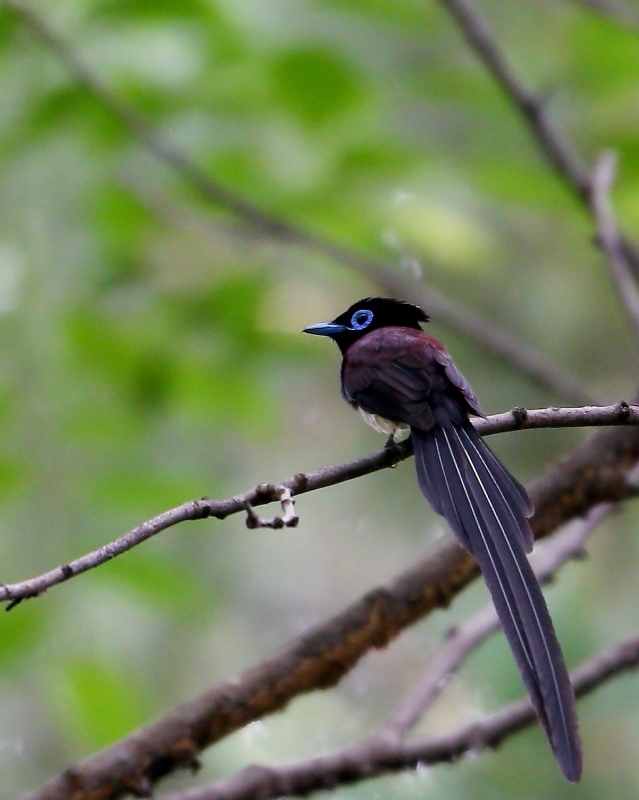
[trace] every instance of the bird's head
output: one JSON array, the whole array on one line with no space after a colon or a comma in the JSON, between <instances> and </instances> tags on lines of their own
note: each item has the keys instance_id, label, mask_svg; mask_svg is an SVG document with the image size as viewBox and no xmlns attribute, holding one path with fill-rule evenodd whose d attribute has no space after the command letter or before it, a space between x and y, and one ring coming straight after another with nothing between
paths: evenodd
<instances>
[{"instance_id":1,"label":"bird's head","mask_svg":"<svg viewBox=\"0 0 639 800\"><path fill-rule=\"evenodd\" d=\"M429 316L418 306L402 301L390 298L378 297L370 297L358 301L332 321L315 324L305 328L303 332L316 335L328 336L334 340L343 352L353 343L366 334L376 329L391 326L400 326L418 329L422 329L420 323L428 322Z\"/></svg>"}]
</instances>

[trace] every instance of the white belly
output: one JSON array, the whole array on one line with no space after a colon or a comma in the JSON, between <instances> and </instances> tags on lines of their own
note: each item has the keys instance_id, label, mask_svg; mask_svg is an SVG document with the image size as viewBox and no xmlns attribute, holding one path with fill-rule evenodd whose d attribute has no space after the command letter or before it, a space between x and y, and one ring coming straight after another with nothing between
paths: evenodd
<instances>
[{"instance_id":1,"label":"white belly","mask_svg":"<svg viewBox=\"0 0 639 800\"><path fill-rule=\"evenodd\" d=\"M365 422L375 429L377 431L388 436L404 433L409 430L408 426L402 423L393 422L378 415L372 414L359 407L359 410Z\"/></svg>"}]
</instances>

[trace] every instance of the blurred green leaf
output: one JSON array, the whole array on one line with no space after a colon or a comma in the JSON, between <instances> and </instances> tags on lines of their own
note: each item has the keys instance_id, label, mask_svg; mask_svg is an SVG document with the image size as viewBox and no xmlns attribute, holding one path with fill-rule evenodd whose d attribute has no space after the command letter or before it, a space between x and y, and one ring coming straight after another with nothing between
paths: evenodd
<instances>
[{"instance_id":1,"label":"blurred green leaf","mask_svg":"<svg viewBox=\"0 0 639 800\"><path fill-rule=\"evenodd\" d=\"M353 65L340 58L337 53L317 48L308 47L301 49L292 49L286 51L271 61L271 73L275 99L285 108L297 116L308 126L321 124L333 116L347 109L355 103L359 96L359 81Z\"/></svg>"},{"instance_id":2,"label":"blurred green leaf","mask_svg":"<svg viewBox=\"0 0 639 800\"><path fill-rule=\"evenodd\" d=\"M61 723L67 735L71 738L84 750L102 747L113 742L141 724L145 719L148 711L145 701L144 685L138 682L131 672L114 663L109 665L108 660L93 658L88 655L71 660L64 670L56 670L54 691L52 699L57 708Z\"/></svg>"},{"instance_id":3,"label":"blurred green leaf","mask_svg":"<svg viewBox=\"0 0 639 800\"><path fill-rule=\"evenodd\" d=\"M96 8L95 15L117 18L127 22L137 19L146 19L152 22L161 17L173 20L182 17L191 17L204 16L211 4L196 0L100 0L95 3Z\"/></svg>"},{"instance_id":4,"label":"blurred green leaf","mask_svg":"<svg viewBox=\"0 0 639 800\"><path fill-rule=\"evenodd\" d=\"M37 603L27 601L14 608L11 612L4 612L1 622L0 672L7 673L13 670L20 670L20 661L25 652L33 652L42 638L46 635L48 620L42 609L37 608ZM8 574L2 577L9 578Z\"/></svg>"},{"instance_id":5,"label":"blurred green leaf","mask_svg":"<svg viewBox=\"0 0 639 800\"><path fill-rule=\"evenodd\" d=\"M204 585L194 563L189 564L188 558L180 557L174 553L149 553L147 548L142 547L129 557L123 557L118 564L117 573L109 577L108 583L121 586L139 596L140 600L153 608L154 612L160 612L176 617L184 622L198 623L204 615L210 622L214 601L214 588L209 585Z\"/></svg>"}]
</instances>

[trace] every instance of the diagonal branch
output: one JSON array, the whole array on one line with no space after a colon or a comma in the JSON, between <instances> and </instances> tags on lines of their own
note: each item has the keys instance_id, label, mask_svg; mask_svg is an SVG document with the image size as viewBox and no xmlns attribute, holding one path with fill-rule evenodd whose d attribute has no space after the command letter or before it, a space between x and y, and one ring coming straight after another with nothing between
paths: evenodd
<instances>
[{"instance_id":1,"label":"diagonal branch","mask_svg":"<svg viewBox=\"0 0 639 800\"><path fill-rule=\"evenodd\" d=\"M557 173L573 191L584 206L590 211L593 188L593 182L588 170L571 143L554 126L547 112L543 100L527 89L516 75L501 48L497 38L487 21L470 0L439 0L456 22L467 43L483 64L526 122L542 153ZM627 240L620 235L620 246L635 275L639 277L639 254Z\"/></svg>"},{"instance_id":2,"label":"diagonal branch","mask_svg":"<svg viewBox=\"0 0 639 800\"><path fill-rule=\"evenodd\" d=\"M159 800L265 800L284 796L299 797L387 774L456 761L468 755L496 748L509 737L536 722L536 717L528 700L515 703L480 721L472 723L452 733L435 738L409 743L374 737L331 754L276 767L251 766L232 777L201 788L161 795ZM590 660L572 673L571 677L577 697L585 696L613 678L639 667L639 636L634 636Z\"/></svg>"},{"instance_id":3,"label":"diagonal branch","mask_svg":"<svg viewBox=\"0 0 639 800\"><path fill-rule=\"evenodd\" d=\"M284 708L292 699L304 693L333 686L371 649L384 647L405 628L434 609L446 606L478 573L473 558L450 540L424 560L386 585L373 590L341 612L303 633L256 667L178 707L119 742L90 757L26 795L22 800L115 800L125 791L147 795L160 778L192 762L202 750L252 721ZM601 430L546 473L530 490L537 512L531 523L537 538L548 535L563 523L582 515L601 502L616 501L631 493L626 480L639 459L639 426L634 425ZM467 750L467 740L447 751L449 759ZM505 736L502 728L494 743ZM525 723L515 721L515 730Z\"/></svg>"},{"instance_id":4,"label":"diagonal branch","mask_svg":"<svg viewBox=\"0 0 639 800\"><path fill-rule=\"evenodd\" d=\"M587 204L590 194L590 174L579 156L568 141L564 139L551 122L542 100L527 89L519 80L501 49L497 38L488 22L469 0L439 0L455 20L468 44L527 122L542 152L557 172L571 187L583 202Z\"/></svg>"},{"instance_id":5,"label":"diagonal branch","mask_svg":"<svg viewBox=\"0 0 639 800\"><path fill-rule=\"evenodd\" d=\"M57 56L77 82L109 112L139 144L174 171L195 189L204 200L227 211L261 234L287 244L311 250L355 270L379 285L384 292L401 297L412 297L443 322L465 334L530 378L534 383L568 402L580 404L592 402L592 398L577 378L525 342L474 312L461 306L431 287L426 287L407 276L393 270L382 261L369 257L263 210L210 177L193 161L172 144L162 138L140 114L119 99L108 88L38 14L16 0L5 0L5 5Z\"/></svg>"},{"instance_id":6,"label":"diagonal branch","mask_svg":"<svg viewBox=\"0 0 639 800\"><path fill-rule=\"evenodd\" d=\"M222 500L201 499L186 502L138 525L120 537L87 554L31 579L12 584L0 584L0 602L6 602L8 611L23 600L39 596L48 589L98 566L129 550L170 527L185 521L201 520L210 517L224 519L233 514L246 512L248 528L263 527L279 528L298 525L291 497L361 477L392 466L412 455L412 446L409 440L382 449L373 454L353 462L322 468L311 474L298 474L278 484L264 483L242 494ZM474 424L482 435L525 429L564 427L639 425L639 407L622 402L608 407L556 408L529 410L520 407L485 419L474 419ZM254 515L254 507L279 500L283 509L282 516L266 521Z\"/></svg>"},{"instance_id":7,"label":"diagonal branch","mask_svg":"<svg viewBox=\"0 0 639 800\"><path fill-rule=\"evenodd\" d=\"M592 209L597 225L597 241L606 256L610 273L629 321L634 331L637 341L639 341L639 288L620 235L614 214L610 197L610 193L615 177L617 159L615 153L607 152L601 155L593 170L591 203Z\"/></svg>"}]
</instances>

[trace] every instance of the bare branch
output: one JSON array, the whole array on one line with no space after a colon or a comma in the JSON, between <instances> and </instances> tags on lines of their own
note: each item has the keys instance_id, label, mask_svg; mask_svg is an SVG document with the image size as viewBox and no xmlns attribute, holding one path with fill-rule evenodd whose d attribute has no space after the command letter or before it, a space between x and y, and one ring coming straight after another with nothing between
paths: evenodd
<instances>
[{"instance_id":1,"label":"bare branch","mask_svg":"<svg viewBox=\"0 0 639 800\"><path fill-rule=\"evenodd\" d=\"M638 405L621 401L617 404L606 406L586 406L579 408L563 408L551 407L543 409L529 410L522 407L515 407L511 411L493 415L485 419L473 419L473 424L482 436L524 429L613 426L626 424L633 425L637 424Z\"/></svg>"},{"instance_id":2,"label":"bare branch","mask_svg":"<svg viewBox=\"0 0 639 800\"><path fill-rule=\"evenodd\" d=\"M409 276L397 272L381 261L366 256L272 214L268 213L208 176L198 165L157 133L140 114L117 98L59 36L32 10L13 0L5 0L5 6L13 11L23 22L63 63L77 82L87 90L124 128L141 145L163 163L171 168L196 190L206 201L227 211L258 232L281 242L311 250L353 269L372 280L384 291L400 297L411 297L424 306L444 323L464 333L531 379L534 383L567 402L578 404L594 402L580 380L570 374L566 367L560 367L543 354L486 319L454 302L431 287L427 288Z\"/></svg>"},{"instance_id":3,"label":"bare branch","mask_svg":"<svg viewBox=\"0 0 639 800\"><path fill-rule=\"evenodd\" d=\"M470 724L451 734L412 743L401 742L375 737L327 755L276 767L251 766L232 777L201 788L161 795L160 800L267 800L284 796L299 797L387 774L456 761L464 756L495 748L512 735L537 721L528 700L515 703L481 721ZM585 696L614 677L639 668L639 636L635 636L602 653L571 673L576 696Z\"/></svg>"},{"instance_id":4,"label":"bare branch","mask_svg":"<svg viewBox=\"0 0 639 800\"><path fill-rule=\"evenodd\" d=\"M376 588L332 618L308 630L254 668L176 708L127 737L83 761L26 795L25 800L116 800L125 791L147 793L165 775L192 763L200 751L250 722L279 710L300 694L335 685L371 648L382 648L408 626L434 609L445 606L479 573L472 557L450 540L424 560L384 586ZM626 480L639 461L639 426L624 426L599 431L546 473L531 488L531 496L537 511L531 522L536 538L542 538L569 520L582 515L601 502L618 501L630 493ZM524 710L524 723L516 721L513 731L532 720L531 712ZM466 742L445 752L465 752ZM317 483L325 482L329 475L316 472ZM224 511L233 514L232 505L240 500L232 499Z\"/></svg>"},{"instance_id":5,"label":"bare branch","mask_svg":"<svg viewBox=\"0 0 639 800\"><path fill-rule=\"evenodd\" d=\"M590 193L590 174L578 155L553 126L547 114L542 99L531 93L519 80L508 62L490 25L469 0L439 0L455 20L469 45L526 120L543 153L560 176L569 183L583 201L587 203Z\"/></svg>"},{"instance_id":6,"label":"bare branch","mask_svg":"<svg viewBox=\"0 0 639 800\"><path fill-rule=\"evenodd\" d=\"M610 198L610 192L615 179L617 159L615 153L607 152L601 155L593 169L591 203L592 209L597 225L597 242L605 253L613 281L636 337L639 342L639 288L618 229Z\"/></svg>"},{"instance_id":7,"label":"bare branch","mask_svg":"<svg viewBox=\"0 0 639 800\"><path fill-rule=\"evenodd\" d=\"M402 739L424 714L442 692L462 663L488 636L499 628L499 620L493 605L489 604L454 629L449 636L445 644L425 670L421 679L417 681L393 713L379 735L385 739ZM586 541L596 529L603 518L613 510L614 504L602 504L590 512L585 519L575 521L555 537L542 556L533 564L534 572L541 583L547 582L565 562L582 554Z\"/></svg>"},{"instance_id":8,"label":"bare branch","mask_svg":"<svg viewBox=\"0 0 639 800\"><path fill-rule=\"evenodd\" d=\"M24 599L36 597L48 589L96 567L129 550L164 530L185 521L212 518L223 519L232 514L247 512L249 527L291 527L297 524L292 496L338 484L392 466L412 455L412 444L407 440L382 449L373 454L350 463L322 468L311 474L298 474L276 485L264 483L240 495L221 500L204 499L188 501L153 518L132 529L117 539L83 556L31 579L12 584L0 584L0 602L7 602L8 611ZM482 435L518 430L538 428L634 425L639 425L639 407L622 402L608 407L591 406L580 408L554 408L529 410L519 407L507 412L484 419L472 420ZM283 515L269 521L260 520L252 508L274 501L282 502Z\"/></svg>"},{"instance_id":9,"label":"bare branch","mask_svg":"<svg viewBox=\"0 0 639 800\"><path fill-rule=\"evenodd\" d=\"M543 100L532 93L521 83L504 54L494 33L487 21L470 0L439 0L455 20L468 44L525 120L542 153L557 173L569 186L587 209L591 210L592 181L589 172L571 143L552 124ZM634 273L639 276L639 255L625 237L620 236L620 245Z\"/></svg>"}]
</instances>

